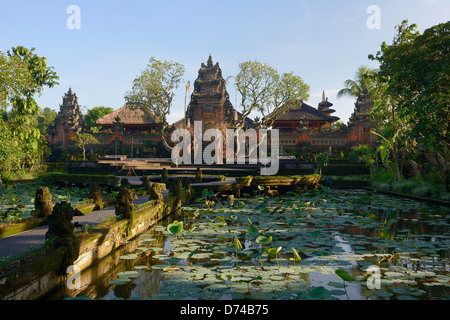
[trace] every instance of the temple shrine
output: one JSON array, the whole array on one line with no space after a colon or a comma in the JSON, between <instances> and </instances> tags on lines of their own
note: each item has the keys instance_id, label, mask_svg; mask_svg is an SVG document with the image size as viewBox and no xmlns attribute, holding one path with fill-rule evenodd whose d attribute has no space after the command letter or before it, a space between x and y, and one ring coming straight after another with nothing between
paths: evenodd
<instances>
[{"instance_id":1,"label":"temple shrine","mask_svg":"<svg viewBox=\"0 0 450 320\"><path fill-rule=\"evenodd\" d=\"M376 138L370 131L374 129L369 118L373 105L368 90L364 89L358 96L354 110L347 124L339 126L334 125L340 119L332 114L336 112L323 91L322 100L316 109L302 101L296 101L290 102L285 113L273 122L272 129L279 129L280 154L287 154L292 151L313 153L318 152L340 152L360 144L374 146ZM189 103L186 108L184 117L173 124L174 128L182 128L193 129L195 121L201 121L203 132L212 128L222 130L231 128L241 119L242 114L235 109L230 101L226 86L227 82L222 75L222 71L218 62L214 63L211 54L206 63L201 63ZM92 133L98 140L100 144L90 146L94 149L100 149L114 146L117 150L117 144L124 147L137 146L153 147L162 140L159 131L159 123L150 113L126 105L97 120L96 125L102 128L99 132ZM65 94L51 134L47 137L50 147L59 149L70 148L76 145L71 140L75 135L84 131L84 122L77 96L69 87L69 91ZM256 128L258 124L248 117L245 120L244 130L250 128Z\"/></svg>"},{"instance_id":2,"label":"temple shrine","mask_svg":"<svg viewBox=\"0 0 450 320\"><path fill-rule=\"evenodd\" d=\"M202 121L203 131L213 128L230 128L232 124L238 121L242 115L235 109L229 99L229 95L226 89L226 80L223 78L221 69L218 62L214 63L210 54L206 66L203 62L198 72L198 76L194 83L194 89L184 118L175 123L175 127L182 127L184 124L187 129L193 127L194 121ZM253 123L253 119L245 118L245 127L252 127Z\"/></svg>"},{"instance_id":3,"label":"temple shrine","mask_svg":"<svg viewBox=\"0 0 450 320\"><path fill-rule=\"evenodd\" d=\"M63 103L59 105L60 109L55 119L54 125L47 139L50 144L58 148L67 148L75 143L70 139L77 134L82 132L84 128L84 118L81 112L81 107L78 103L78 96L73 92L71 86L67 93L62 97Z\"/></svg>"}]
</instances>

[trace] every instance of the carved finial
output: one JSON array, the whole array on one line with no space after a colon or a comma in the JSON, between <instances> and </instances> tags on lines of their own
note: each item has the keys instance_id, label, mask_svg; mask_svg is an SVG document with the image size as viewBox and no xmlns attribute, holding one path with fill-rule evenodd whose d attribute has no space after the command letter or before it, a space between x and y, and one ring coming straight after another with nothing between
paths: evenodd
<instances>
[{"instance_id":1,"label":"carved finial","mask_svg":"<svg viewBox=\"0 0 450 320\"><path fill-rule=\"evenodd\" d=\"M323 90L322 97L322 101L325 101L325 93Z\"/></svg>"},{"instance_id":2,"label":"carved finial","mask_svg":"<svg viewBox=\"0 0 450 320\"><path fill-rule=\"evenodd\" d=\"M70 86L68 93L69 96L72 96L73 94L72 88Z\"/></svg>"},{"instance_id":3,"label":"carved finial","mask_svg":"<svg viewBox=\"0 0 450 320\"><path fill-rule=\"evenodd\" d=\"M209 67L213 67L213 62L211 54L210 54L207 62L207 66Z\"/></svg>"}]
</instances>

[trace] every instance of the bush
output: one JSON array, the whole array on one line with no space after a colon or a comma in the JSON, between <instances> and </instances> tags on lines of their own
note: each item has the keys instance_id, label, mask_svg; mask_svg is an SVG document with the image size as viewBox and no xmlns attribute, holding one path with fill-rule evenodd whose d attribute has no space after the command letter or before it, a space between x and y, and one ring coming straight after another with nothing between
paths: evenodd
<instances>
[{"instance_id":1,"label":"bush","mask_svg":"<svg viewBox=\"0 0 450 320\"><path fill-rule=\"evenodd\" d=\"M393 180L389 182L390 181L373 181L372 186L376 189L391 191L401 193L414 195L424 197L430 197L448 200L450 199L450 194L446 192L444 186L441 184L435 184L431 182L422 181L418 179L411 178L406 180L398 181Z\"/></svg>"},{"instance_id":2,"label":"bush","mask_svg":"<svg viewBox=\"0 0 450 320\"><path fill-rule=\"evenodd\" d=\"M329 162L328 155L324 153L320 153L316 155L316 161L318 165L319 171L319 175L322 175L322 171L324 167L328 165L328 160Z\"/></svg>"},{"instance_id":3,"label":"bush","mask_svg":"<svg viewBox=\"0 0 450 320\"><path fill-rule=\"evenodd\" d=\"M387 170L383 167L379 167L373 176L374 181L395 181L396 179L395 172L392 170Z\"/></svg>"}]
</instances>

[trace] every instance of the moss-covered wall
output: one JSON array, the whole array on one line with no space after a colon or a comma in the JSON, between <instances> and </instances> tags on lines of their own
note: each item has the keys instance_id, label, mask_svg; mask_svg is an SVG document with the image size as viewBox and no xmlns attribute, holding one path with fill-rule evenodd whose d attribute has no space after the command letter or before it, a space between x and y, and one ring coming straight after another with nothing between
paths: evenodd
<instances>
[{"instance_id":1,"label":"moss-covered wall","mask_svg":"<svg viewBox=\"0 0 450 320\"><path fill-rule=\"evenodd\" d=\"M15 223L6 224L0 225L0 238L7 237L18 233L33 229L47 224L47 218L43 218L31 217ZM96 210L96 205L92 203L88 203L86 204L80 205L73 208L80 210L83 214L87 214L95 210ZM107 199L103 201L103 207L105 208L110 206L114 204L114 199Z\"/></svg>"},{"instance_id":2,"label":"moss-covered wall","mask_svg":"<svg viewBox=\"0 0 450 320\"><path fill-rule=\"evenodd\" d=\"M5 300L26 300L39 298L44 293L59 285L63 282L64 278L59 271L65 257L66 249L63 248L51 250L42 250L38 253L33 254L30 260L0 274L0 299Z\"/></svg>"},{"instance_id":3,"label":"moss-covered wall","mask_svg":"<svg viewBox=\"0 0 450 320\"><path fill-rule=\"evenodd\" d=\"M32 217L34 218L28 218L16 223L15 223L0 225L0 238L8 237L9 236L35 228L42 226L48 223L46 218L36 218Z\"/></svg>"},{"instance_id":4,"label":"moss-covered wall","mask_svg":"<svg viewBox=\"0 0 450 320\"><path fill-rule=\"evenodd\" d=\"M79 255L74 263L82 270L87 268L100 259L105 257L117 248L141 233L160 220L176 211L189 198L190 192L182 191L177 195L169 195L165 197L164 202L156 202L143 207L135 212L135 225L130 229L129 220L120 220L114 223L106 222L96 226L92 233L79 235L80 243ZM9 270L0 270L0 299L17 300L30 300L39 298L61 285L65 285L63 276L68 276L61 270L66 252L65 248L47 249L40 252L34 252L27 261L23 261L21 265L15 266Z\"/></svg>"}]
</instances>

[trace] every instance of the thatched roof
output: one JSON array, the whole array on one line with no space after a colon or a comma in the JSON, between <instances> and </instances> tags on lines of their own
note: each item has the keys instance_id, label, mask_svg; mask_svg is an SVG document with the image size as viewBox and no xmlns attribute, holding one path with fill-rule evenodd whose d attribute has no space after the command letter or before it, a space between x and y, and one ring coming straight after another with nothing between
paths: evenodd
<instances>
[{"instance_id":1,"label":"thatched roof","mask_svg":"<svg viewBox=\"0 0 450 320\"><path fill-rule=\"evenodd\" d=\"M184 116L183 118L173 123L173 126L175 126L175 128L184 128L185 122L186 121Z\"/></svg>"},{"instance_id":2,"label":"thatched roof","mask_svg":"<svg viewBox=\"0 0 450 320\"><path fill-rule=\"evenodd\" d=\"M125 106L119 109L115 110L115 111L100 118L96 121L96 125L103 126L113 125L117 121L117 117L119 117L119 122L125 125L144 125L157 124L157 122L154 118L149 112L145 112L138 108L132 108L126 104Z\"/></svg>"},{"instance_id":3,"label":"thatched roof","mask_svg":"<svg viewBox=\"0 0 450 320\"><path fill-rule=\"evenodd\" d=\"M276 121L299 121L303 120L312 121L335 121L340 119L338 117L330 116L302 102L300 106L291 108L288 112L276 119Z\"/></svg>"}]
</instances>

